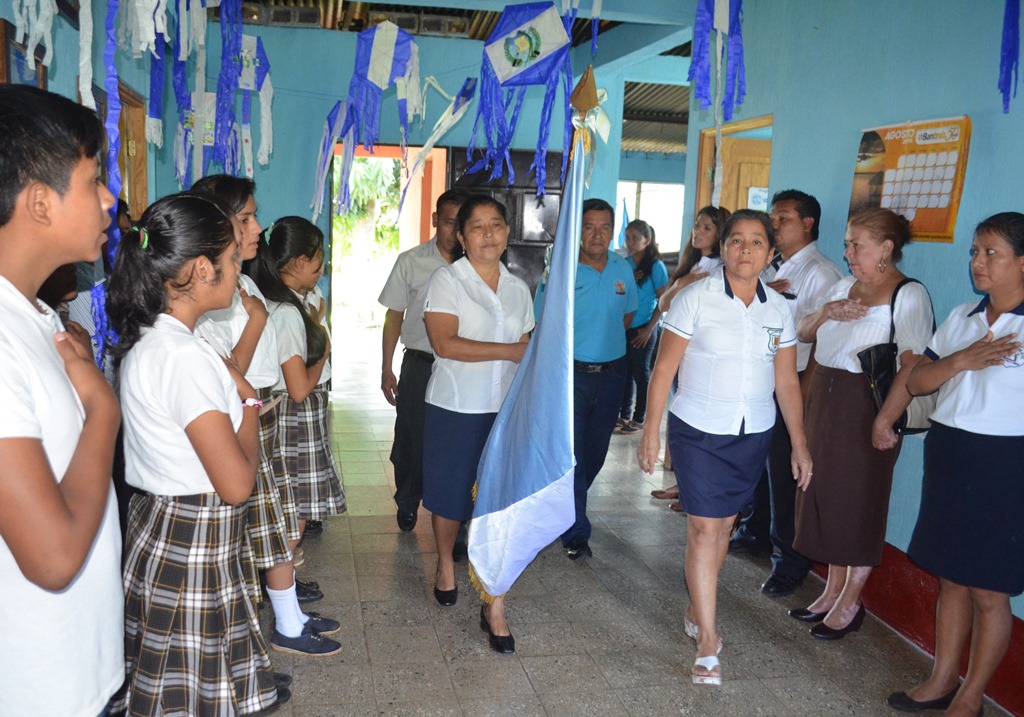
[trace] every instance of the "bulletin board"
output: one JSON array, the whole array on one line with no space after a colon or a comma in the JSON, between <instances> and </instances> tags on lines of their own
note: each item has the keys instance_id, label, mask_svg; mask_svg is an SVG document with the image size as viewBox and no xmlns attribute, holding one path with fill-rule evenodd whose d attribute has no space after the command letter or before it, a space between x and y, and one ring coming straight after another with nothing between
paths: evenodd
<instances>
[{"instance_id":1,"label":"bulletin board","mask_svg":"<svg viewBox=\"0 0 1024 717\"><path fill-rule=\"evenodd\" d=\"M888 208L910 220L913 239L919 241L952 242L967 164L971 127L970 118L966 116L863 129L856 162L849 213L865 207Z\"/></svg>"}]
</instances>

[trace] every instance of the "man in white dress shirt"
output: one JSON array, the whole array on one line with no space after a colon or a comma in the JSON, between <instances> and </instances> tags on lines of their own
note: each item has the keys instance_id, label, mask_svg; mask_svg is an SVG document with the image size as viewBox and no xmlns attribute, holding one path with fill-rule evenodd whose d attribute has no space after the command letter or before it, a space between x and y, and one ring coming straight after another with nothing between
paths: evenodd
<instances>
[{"instance_id":1,"label":"man in white dress shirt","mask_svg":"<svg viewBox=\"0 0 1024 717\"><path fill-rule=\"evenodd\" d=\"M770 213L775 231L777 257L782 261L770 265L762 276L769 286L785 296L796 322L843 276L839 267L820 252L817 247L821 208L815 197L798 190L788 189L774 194ZM790 594L801 584L810 567L810 561L793 550L796 485L790 469L790 440L784 423L778 413L766 470L769 504L755 505L752 517L756 521L758 512L770 511L770 537L773 550L771 574L761 587L762 593L773 598ZM802 383L810 363L813 344L797 341L797 367Z\"/></svg>"},{"instance_id":2,"label":"man in white dress shirt","mask_svg":"<svg viewBox=\"0 0 1024 717\"><path fill-rule=\"evenodd\" d=\"M381 388L388 402L396 407L395 437L390 457L395 469L397 521L401 531L411 531L415 526L422 493L423 425L426 387L430 377L434 357L422 317L425 296L430 277L437 268L451 263L456 241L456 219L459 209L468 196L463 190L448 190L438 198L431 222L437 233L430 240L400 254L378 299L388 310L385 317L382 346L383 354ZM396 379L393 369L393 358L400 338L405 348L400 377Z\"/></svg>"}]
</instances>

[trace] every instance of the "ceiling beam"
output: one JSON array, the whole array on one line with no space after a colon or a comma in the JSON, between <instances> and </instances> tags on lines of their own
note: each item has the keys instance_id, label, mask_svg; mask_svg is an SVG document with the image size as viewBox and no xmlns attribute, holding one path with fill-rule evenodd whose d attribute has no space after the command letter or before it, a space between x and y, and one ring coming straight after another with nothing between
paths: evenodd
<instances>
[{"instance_id":1,"label":"ceiling beam","mask_svg":"<svg viewBox=\"0 0 1024 717\"><path fill-rule=\"evenodd\" d=\"M600 17L604 20L642 24L663 25L679 25L692 24L695 14L696 0L604 0ZM509 2L505 0L388 0L387 5L449 9L456 5L461 10L476 10L500 13ZM583 18L592 18L593 0L581 0L578 17ZM562 0L555 0L556 9L562 10Z\"/></svg>"},{"instance_id":2,"label":"ceiling beam","mask_svg":"<svg viewBox=\"0 0 1024 717\"><path fill-rule=\"evenodd\" d=\"M628 74L633 67L652 58L657 58L660 54L692 40L693 26L647 25L621 24L601 34L598 39L598 51L595 58L591 58L589 42L573 50L573 67L584 67L592 62L595 70L599 69L603 72Z\"/></svg>"},{"instance_id":3,"label":"ceiling beam","mask_svg":"<svg viewBox=\"0 0 1024 717\"><path fill-rule=\"evenodd\" d=\"M691 62L691 58L687 57L665 56L658 55L641 61L629 68L624 75L625 81L684 86L689 85L688 75Z\"/></svg>"}]
</instances>

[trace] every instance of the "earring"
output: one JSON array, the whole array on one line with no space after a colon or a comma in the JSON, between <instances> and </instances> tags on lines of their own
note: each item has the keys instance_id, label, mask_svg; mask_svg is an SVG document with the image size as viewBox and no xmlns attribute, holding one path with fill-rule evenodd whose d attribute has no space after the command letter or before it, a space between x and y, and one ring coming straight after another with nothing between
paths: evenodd
<instances>
[{"instance_id":1,"label":"earring","mask_svg":"<svg viewBox=\"0 0 1024 717\"><path fill-rule=\"evenodd\" d=\"M878 263L877 268L880 273L885 273L887 268L887 264L884 257Z\"/></svg>"}]
</instances>

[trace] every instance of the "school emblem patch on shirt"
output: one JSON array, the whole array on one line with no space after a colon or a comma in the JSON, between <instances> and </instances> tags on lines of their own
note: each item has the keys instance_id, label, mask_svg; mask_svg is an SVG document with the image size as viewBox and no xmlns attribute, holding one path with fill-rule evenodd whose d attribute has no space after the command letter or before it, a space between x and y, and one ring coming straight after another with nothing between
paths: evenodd
<instances>
[{"instance_id":1,"label":"school emblem patch on shirt","mask_svg":"<svg viewBox=\"0 0 1024 717\"><path fill-rule=\"evenodd\" d=\"M1024 347L1021 347L1014 353L1003 358L1003 366L1009 368L1024 366Z\"/></svg>"},{"instance_id":2,"label":"school emblem patch on shirt","mask_svg":"<svg viewBox=\"0 0 1024 717\"><path fill-rule=\"evenodd\" d=\"M616 295L625 295L626 291L625 283L621 280L617 280L614 285Z\"/></svg>"},{"instance_id":3,"label":"school emblem patch on shirt","mask_svg":"<svg viewBox=\"0 0 1024 717\"><path fill-rule=\"evenodd\" d=\"M774 354L779 350L781 335L783 329L764 326L764 328L768 334L768 348L770 352Z\"/></svg>"}]
</instances>

